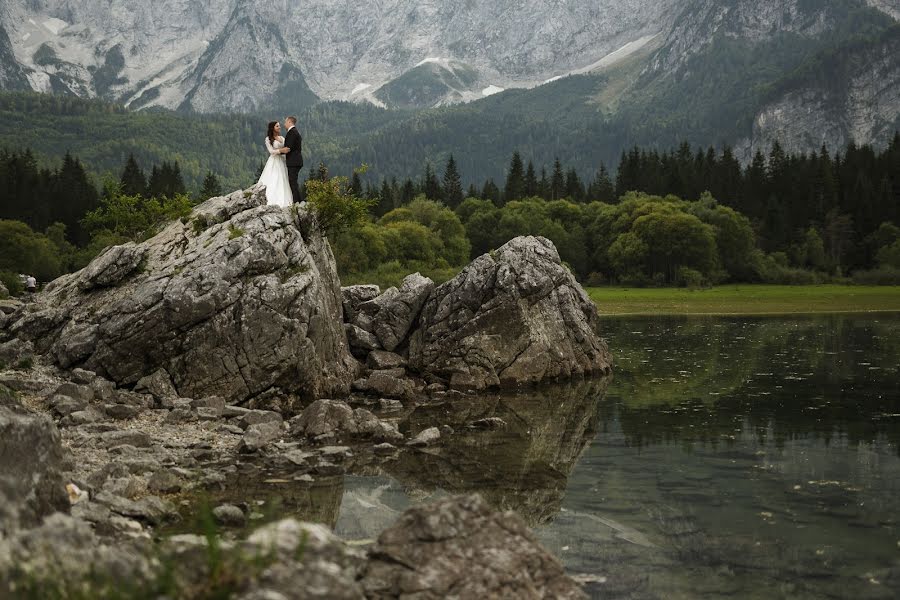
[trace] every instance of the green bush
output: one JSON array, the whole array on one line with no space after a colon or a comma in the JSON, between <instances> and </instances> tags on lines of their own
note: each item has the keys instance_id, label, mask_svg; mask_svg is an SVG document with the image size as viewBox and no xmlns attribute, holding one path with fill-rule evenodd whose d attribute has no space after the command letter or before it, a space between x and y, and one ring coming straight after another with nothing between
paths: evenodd
<instances>
[{"instance_id":1,"label":"green bush","mask_svg":"<svg viewBox=\"0 0 900 600\"><path fill-rule=\"evenodd\" d=\"M0 282L2 282L11 296L19 296L24 290L24 288L18 274L7 271L0 271Z\"/></svg>"},{"instance_id":2,"label":"green bush","mask_svg":"<svg viewBox=\"0 0 900 600\"><path fill-rule=\"evenodd\" d=\"M852 282L859 285L880 285L889 286L900 285L900 268L885 265L871 270L862 271L858 271L853 274Z\"/></svg>"},{"instance_id":3,"label":"green bush","mask_svg":"<svg viewBox=\"0 0 900 600\"><path fill-rule=\"evenodd\" d=\"M705 282L703 274L696 270L686 267L680 267L677 275L678 285L692 289L698 289L704 286Z\"/></svg>"}]
</instances>

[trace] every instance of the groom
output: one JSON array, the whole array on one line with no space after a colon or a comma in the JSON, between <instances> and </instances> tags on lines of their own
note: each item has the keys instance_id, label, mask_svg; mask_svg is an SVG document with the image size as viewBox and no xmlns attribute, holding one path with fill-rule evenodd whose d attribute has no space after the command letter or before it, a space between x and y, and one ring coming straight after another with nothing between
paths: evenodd
<instances>
[{"instance_id":1,"label":"groom","mask_svg":"<svg viewBox=\"0 0 900 600\"><path fill-rule=\"evenodd\" d=\"M285 124L288 130L285 136L284 147L289 148L289 151L286 155L286 164L288 172L289 183L292 193L294 203L300 203L301 199L298 182L299 172L303 166L302 147L302 137L296 127L297 120L295 116L290 116L285 119Z\"/></svg>"}]
</instances>

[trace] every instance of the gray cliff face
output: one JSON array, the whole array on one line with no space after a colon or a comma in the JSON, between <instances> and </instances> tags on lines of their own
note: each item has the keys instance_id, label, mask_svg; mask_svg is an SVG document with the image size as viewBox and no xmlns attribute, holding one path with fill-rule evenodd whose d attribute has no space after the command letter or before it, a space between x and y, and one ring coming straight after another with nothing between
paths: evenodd
<instances>
[{"instance_id":1,"label":"gray cliff face","mask_svg":"<svg viewBox=\"0 0 900 600\"><path fill-rule=\"evenodd\" d=\"M659 33L677 0L579 0L571 2L460 0L421 2L412 0L348 3L335 0L311 0L302 4L229 0L163 0L156 2L89 0L75 3L64 0L36 0L26 3L11 3L0 9L0 24L7 28L18 63L27 70L31 88L42 91L69 91L84 96L100 96L139 106L185 107L200 111L246 110L276 104L285 99L297 103L311 98L305 86L324 99L372 98L377 89L427 60L458 62L473 70L476 78L450 94L459 99L479 98L486 87L530 86L588 65L634 40Z\"/></svg>"},{"instance_id":2,"label":"gray cliff face","mask_svg":"<svg viewBox=\"0 0 900 600\"><path fill-rule=\"evenodd\" d=\"M189 219L175 222L147 242L109 248L83 270L56 280L39 299L11 317L7 334L33 341L40 353L50 356L62 368L85 367L127 386L149 375L170 380L180 397L220 396L232 403L251 401L275 390L308 398L347 393L351 376L351 362L342 328L340 286L330 248L306 211L265 206L264 188L260 186L222 198L213 198L195 208Z\"/></svg>"},{"instance_id":3,"label":"gray cliff face","mask_svg":"<svg viewBox=\"0 0 900 600\"><path fill-rule=\"evenodd\" d=\"M751 136L738 142L735 147L738 157L748 162L757 150L766 153L776 139L788 152L799 152L820 148L823 144L832 149L841 149L852 141L873 143L879 146L886 146L900 125L900 65L896 58L900 53L900 35L850 57L847 77L836 76L841 82L837 84L808 83L785 93L762 108L755 117Z\"/></svg>"}]
</instances>

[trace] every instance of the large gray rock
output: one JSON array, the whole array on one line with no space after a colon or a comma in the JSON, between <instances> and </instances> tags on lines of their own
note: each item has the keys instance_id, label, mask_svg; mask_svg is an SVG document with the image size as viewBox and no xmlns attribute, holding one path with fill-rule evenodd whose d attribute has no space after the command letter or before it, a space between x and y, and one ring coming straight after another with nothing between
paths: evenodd
<instances>
[{"instance_id":1,"label":"large gray rock","mask_svg":"<svg viewBox=\"0 0 900 600\"><path fill-rule=\"evenodd\" d=\"M46 516L58 511L68 511L69 503L62 474L64 457L60 435L56 427L48 417L32 413L23 407L7 388L0 386L0 534L10 531L18 527L34 527Z\"/></svg>"},{"instance_id":2,"label":"large gray rock","mask_svg":"<svg viewBox=\"0 0 900 600\"><path fill-rule=\"evenodd\" d=\"M384 349L392 352L405 341L423 306L434 288L434 281L417 273L406 276L399 288L392 287L377 297L359 305L354 324L375 335Z\"/></svg>"},{"instance_id":3,"label":"large gray rock","mask_svg":"<svg viewBox=\"0 0 900 600\"><path fill-rule=\"evenodd\" d=\"M367 438L377 441L401 441L403 437L396 424L382 421L369 411L361 408L354 410L345 402L332 400L318 400L305 409L303 413L290 421L292 435L312 438L330 434L336 437L356 437Z\"/></svg>"},{"instance_id":4,"label":"large gray rock","mask_svg":"<svg viewBox=\"0 0 900 600\"><path fill-rule=\"evenodd\" d=\"M379 286L375 285L355 285L341 288L343 307L344 321L350 323L354 321L358 311L358 307L363 303L371 300L379 296L381 292Z\"/></svg>"},{"instance_id":5,"label":"large gray rock","mask_svg":"<svg viewBox=\"0 0 900 600\"><path fill-rule=\"evenodd\" d=\"M600 338L597 308L561 261L553 243L544 238L528 236L513 239L496 251L477 258L456 277L435 289L422 310L418 326L410 337L409 362L414 370L448 379L452 387L474 389L499 386L510 387L587 374L610 373L612 362L606 343Z\"/></svg>"},{"instance_id":6,"label":"large gray rock","mask_svg":"<svg viewBox=\"0 0 900 600\"><path fill-rule=\"evenodd\" d=\"M307 209L267 207L263 185L246 190L211 199L196 207L189 218L173 222L149 241L108 249L83 270L56 280L33 302L15 314L6 330L18 337L33 341L39 352L48 354L63 368L83 366L121 385L132 385L164 368L180 397L220 396L235 404L277 388L306 398L345 393L349 388L352 364L342 326L340 286L331 249Z\"/></svg>"},{"instance_id":7,"label":"large gray rock","mask_svg":"<svg viewBox=\"0 0 900 600\"><path fill-rule=\"evenodd\" d=\"M577 584L566 575L561 563L541 546L523 520L512 512L496 513L477 495L448 499L406 511L396 524L383 532L372 551L361 580L368 598L417 598L424 600L448 598L556 599L579 599L587 597Z\"/></svg>"}]
</instances>

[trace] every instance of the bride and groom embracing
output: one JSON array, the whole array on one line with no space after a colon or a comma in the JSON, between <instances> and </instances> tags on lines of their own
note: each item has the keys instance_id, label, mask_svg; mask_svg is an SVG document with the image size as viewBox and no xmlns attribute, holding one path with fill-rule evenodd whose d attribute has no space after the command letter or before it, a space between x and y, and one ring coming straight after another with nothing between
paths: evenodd
<instances>
[{"instance_id":1,"label":"bride and groom embracing","mask_svg":"<svg viewBox=\"0 0 900 600\"><path fill-rule=\"evenodd\" d=\"M270 156L263 170L258 182L266 185L267 205L272 205L286 207L300 202L300 192L298 184L299 171L303 167L302 148L302 138L296 126L297 121L296 117L290 116L285 119L287 130L286 136L281 137L281 127L278 121L273 121L268 124L265 146Z\"/></svg>"}]
</instances>

